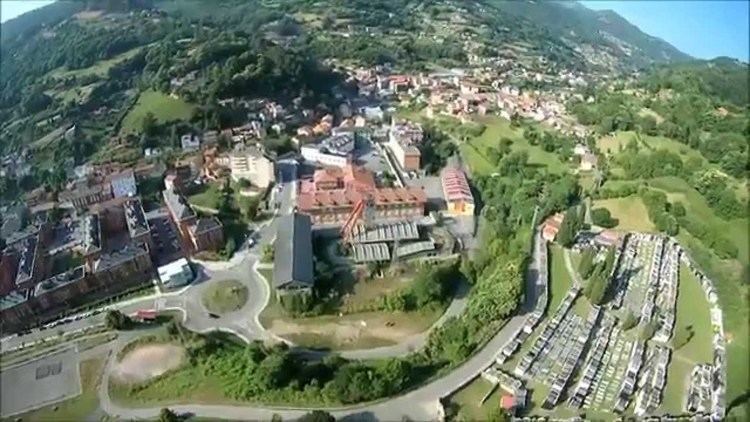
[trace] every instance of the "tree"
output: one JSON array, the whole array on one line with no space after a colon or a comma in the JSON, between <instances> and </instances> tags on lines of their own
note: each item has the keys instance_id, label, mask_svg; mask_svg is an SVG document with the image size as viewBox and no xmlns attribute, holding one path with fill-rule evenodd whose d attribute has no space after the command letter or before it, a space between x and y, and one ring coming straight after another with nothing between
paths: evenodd
<instances>
[{"instance_id":1,"label":"tree","mask_svg":"<svg viewBox=\"0 0 750 422\"><path fill-rule=\"evenodd\" d=\"M160 410L159 417L159 422L179 422L181 419L177 414L170 409L168 408L163 408Z\"/></svg>"},{"instance_id":2,"label":"tree","mask_svg":"<svg viewBox=\"0 0 750 422\"><path fill-rule=\"evenodd\" d=\"M612 218L609 210L605 208L597 208L592 210L592 215L591 213L592 220L595 225L607 228L611 228L616 226L619 222L617 220Z\"/></svg>"},{"instance_id":3,"label":"tree","mask_svg":"<svg viewBox=\"0 0 750 422\"><path fill-rule=\"evenodd\" d=\"M639 335L641 341L647 341L652 338L656 331L658 327L658 322L657 324L656 318L654 318L646 324L641 331Z\"/></svg>"},{"instance_id":4,"label":"tree","mask_svg":"<svg viewBox=\"0 0 750 422\"><path fill-rule=\"evenodd\" d=\"M280 414L274 413L271 418L271 422L283 422L283 419Z\"/></svg>"},{"instance_id":5,"label":"tree","mask_svg":"<svg viewBox=\"0 0 750 422\"><path fill-rule=\"evenodd\" d=\"M628 308L627 312L621 322L621 328L626 331L632 328L637 325L638 321L633 312L629 309Z\"/></svg>"},{"instance_id":6,"label":"tree","mask_svg":"<svg viewBox=\"0 0 750 422\"><path fill-rule=\"evenodd\" d=\"M157 120L152 112L147 112L144 116L141 125L141 133L147 137L151 137L156 135L157 125Z\"/></svg>"},{"instance_id":7,"label":"tree","mask_svg":"<svg viewBox=\"0 0 750 422\"><path fill-rule=\"evenodd\" d=\"M559 231L556 237L557 242L564 247L568 247L572 245L580 228L581 223L578 219L578 213L575 207L571 207L566 212Z\"/></svg>"},{"instance_id":8,"label":"tree","mask_svg":"<svg viewBox=\"0 0 750 422\"><path fill-rule=\"evenodd\" d=\"M269 263L274 261L274 246L271 244L267 244L263 246L261 256L261 262L265 263Z\"/></svg>"},{"instance_id":9,"label":"tree","mask_svg":"<svg viewBox=\"0 0 750 422\"><path fill-rule=\"evenodd\" d=\"M326 411L322 410L314 410L304 415L297 420L300 422L335 422L336 418Z\"/></svg>"},{"instance_id":10,"label":"tree","mask_svg":"<svg viewBox=\"0 0 750 422\"><path fill-rule=\"evenodd\" d=\"M123 330L129 327L132 321L129 317L118 310L110 310L107 314L105 319L105 323L108 329L115 330Z\"/></svg>"},{"instance_id":11,"label":"tree","mask_svg":"<svg viewBox=\"0 0 750 422\"><path fill-rule=\"evenodd\" d=\"M678 350L687 344L691 340L694 335L694 332L692 326L680 326L676 331L672 340L672 345L674 350Z\"/></svg>"},{"instance_id":12,"label":"tree","mask_svg":"<svg viewBox=\"0 0 750 422\"><path fill-rule=\"evenodd\" d=\"M676 217L684 217L686 214L686 210L684 206L681 202L677 201L676 201L670 205L670 212Z\"/></svg>"},{"instance_id":13,"label":"tree","mask_svg":"<svg viewBox=\"0 0 750 422\"><path fill-rule=\"evenodd\" d=\"M594 268L593 262L595 255L595 250L592 248L588 248L582 254L578 269L580 275L583 279L587 279L591 274Z\"/></svg>"}]
</instances>

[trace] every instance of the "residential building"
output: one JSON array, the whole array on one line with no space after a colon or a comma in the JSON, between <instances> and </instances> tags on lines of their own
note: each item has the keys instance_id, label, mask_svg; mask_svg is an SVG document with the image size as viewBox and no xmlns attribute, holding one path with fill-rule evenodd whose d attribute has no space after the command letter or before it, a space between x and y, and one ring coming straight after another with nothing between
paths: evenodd
<instances>
[{"instance_id":1,"label":"residential building","mask_svg":"<svg viewBox=\"0 0 750 422\"><path fill-rule=\"evenodd\" d=\"M190 206L182 195L171 189L167 189L163 193L170 217L177 227L182 238L192 247L194 252L199 252L205 250L215 250L220 248L223 244L223 227L216 217L204 217L198 218L195 212Z\"/></svg>"},{"instance_id":2,"label":"residential building","mask_svg":"<svg viewBox=\"0 0 750 422\"><path fill-rule=\"evenodd\" d=\"M117 198L124 197L131 197L137 194L136 180L132 169L127 169L117 174L114 174L109 176L113 197Z\"/></svg>"},{"instance_id":3,"label":"residential building","mask_svg":"<svg viewBox=\"0 0 750 422\"><path fill-rule=\"evenodd\" d=\"M420 125L407 122L397 123L394 118L390 128L388 145L402 169L406 171L415 171L420 169L421 153L419 149L424 137L423 131Z\"/></svg>"},{"instance_id":4,"label":"residential building","mask_svg":"<svg viewBox=\"0 0 750 422\"><path fill-rule=\"evenodd\" d=\"M92 300L102 299L151 284L153 266L147 250L141 246L129 244L114 252L102 255L90 266L79 266L48 278L27 289L16 289L0 297L0 316L3 333L12 332L48 321Z\"/></svg>"},{"instance_id":5,"label":"residential building","mask_svg":"<svg viewBox=\"0 0 750 422\"><path fill-rule=\"evenodd\" d=\"M306 160L320 165L329 166L343 167L350 163L355 149L355 140L352 132L338 132L338 133L325 139L318 144L311 144L303 145L300 149L301 155Z\"/></svg>"},{"instance_id":6,"label":"residential building","mask_svg":"<svg viewBox=\"0 0 750 422\"><path fill-rule=\"evenodd\" d=\"M475 202L467 178L462 170L454 167L445 167L441 173L441 180L443 192L446 203L447 209L446 213L453 216L464 215L470 216L474 215L475 207Z\"/></svg>"},{"instance_id":7,"label":"residential building","mask_svg":"<svg viewBox=\"0 0 750 422\"><path fill-rule=\"evenodd\" d=\"M152 242L151 237L151 230L148 222L140 199L136 198L125 201L123 205L126 223L131 240L138 244L146 244L150 248Z\"/></svg>"},{"instance_id":8,"label":"residential building","mask_svg":"<svg viewBox=\"0 0 750 422\"><path fill-rule=\"evenodd\" d=\"M310 217L302 214L295 213L280 218L277 235L274 245L274 258L273 285L276 290L277 294L300 293L310 293L314 283L314 274L312 244L312 223Z\"/></svg>"},{"instance_id":9,"label":"residential building","mask_svg":"<svg viewBox=\"0 0 750 422\"><path fill-rule=\"evenodd\" d=\"M224 244L223 226L216 217L201 217L193 224L189 226L188 230L189 236L192 246L196 252L207 250L216 250L221 249Z\"/></svg>"},{"instance_id":10,"label":"residential building","mask_svg":"<svg viewBox=\"0 0 750 422\"><path fill-rule=\"evenodd\" d=\"M597 156L594 154L588 153L581 156L580 164L579 166L579 170L584 171L590 171L596 168L598 163Z\"/></svg>"},{"instance_id":11,"label":"residential building","mask_svg":"<svg viewBox=\"0 0 750 422\"><path fill-rule=\"evenodd\" d=\"M351 156L347 154L332 153L325 149L321 145L311 144L301 146L300 153L305 160L317 165L328 166L343 167L347 165L351 162Z\"/></svg>"},{"instance_id":12,"label":"residential building","mask_svg":"<svg viewBox=\"0 0 750 422\"><path fill-rule=\"evenodd\" d=\"M273 161L269 159L259 147L255 146L239 146L232 151L229 155L229 165L232 178L235 182L244 179L250 181L253 186L264 189L271 185L275 180L275 171Z\"/></svg>"},{"instance_id":13,"label":"residential building","mask_svg":"<svg viewBox=\"0 0 750 422\"><path fill-rule=\"evenodd\" d=\"M181 147L184 152L189 152L196 151L200 149L201 141L199 136L191 134L186 134L181 136Z\"/></svg>"},{"instance_id":14,"label":"residential building","mask_svg":"<svg viewBox=\"0 0 750 422\"><path fill-rule=\"evenodd\" d=\"M550 242L554 241L564 219L564 214L558 213L547 218L543 224L542 231L542 237L546 240Z\"/></svg>"},{"instance_id":15,"label":"residential building","mask_svg":"<svg viewBox=\"0 0 750 422\"><path fill-rule=\"evenodd\" d=\"M90 205L106 201L113 198L111 183L96 183L84 182L76 185L73 188L62 191L58 196L59 202L69 203L78 210L84 209Z\"/></svg>"},{"instance_id":16,"label":"residential building","mask_svg":"<svg viewBox=\"0 0 750 422\"><path fill-rule=\"evenodd\" d=\"M43 247L40 237L40 233L28 236L15 245L18 252L18 261L15 279L15 289L28 289L34 286L43 277L42 273L44 269L44 254L42 253Z\"/></svg>"}]
</instances>

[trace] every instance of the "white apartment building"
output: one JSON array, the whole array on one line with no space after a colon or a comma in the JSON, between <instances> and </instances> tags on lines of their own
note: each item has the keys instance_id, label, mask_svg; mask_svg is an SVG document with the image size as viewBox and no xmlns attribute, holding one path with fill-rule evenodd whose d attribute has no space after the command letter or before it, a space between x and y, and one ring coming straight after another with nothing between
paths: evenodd
<instances>
[{"instance_id":1,"label":"white apartment building","mask_svg":"<svg viewBox=\"0 0 750 422\"><path fill-rule=\"evenodd\" d=\"M249 180L253 186L264 189L275 181L275 173L274 164L259 148L254 146L244 147L240 146L234 150L229 154L229 165L232 179L236 182L243 178Z\"/></svg>"}]
</instances>

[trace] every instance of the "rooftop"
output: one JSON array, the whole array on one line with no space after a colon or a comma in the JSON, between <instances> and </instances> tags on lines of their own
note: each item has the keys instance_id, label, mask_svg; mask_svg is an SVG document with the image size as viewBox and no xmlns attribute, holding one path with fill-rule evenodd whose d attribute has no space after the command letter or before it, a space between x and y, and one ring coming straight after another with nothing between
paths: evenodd
<instances>
[{"instance_id":1,"label":"rooftop","mask_svg":"<svg viewBox=\"0 0 750 422\"><path fill-rule=\"evenodd\" d=\"M25 302L30 298L31 294L31 290L25 290L21 291L17 290L14 290L4 296L0 297L0 310L5 310L13 307Z\"/></svg>"},{"instance_id":2,"label":"rooftop","mask_svg":"<svg viewBox=\"0 0 750 422\"><path fill-rule=\"evenodd\" d=\"M390 204L405 204L426 203L426 195L422 189L416 188L380 188L370 193L364 193L351 189L339 189L323 191L305 192L299 194L298 199L298 205L300 210L309 210L321 207L340 206L352 206L368 195L372 197L376 206Z\"/></svg>"},{"instance_id":3,"label":"rooftop","mask_svg":"<svg viewBox=\"0 0 750 422\"><path fill-rule=\"evenodd\" d=\"M145 215L145 213L140 199L134 198L135 199L130 199L123 204L129 233L131 238L134 238L150 232L150 227Z\"/></svg>"},{"instance_id":4,"label":"rooftop","mask_svg":"<svg viewBox=\"0 0 750 422\"><path fill-rule=\"evenodd\" d=\"M149 254L143 246L131 244L129 244L119 250L103 255L93 263L93 273L104 271L117 266L123 263L134 259L139 256Z\"/></svg>"},{"instance_id":5,"label":"rooftop","mask_svg":"<svg viewBox=\"0 0 750 422\"><path fill-rule=\"evenodd\" d=\"M195 216L194 212L187 202L184 197L175 191L170 189L168 189L162 192L166 204L176 218L181 221Z\"/></svg>"},{"instance_id":6,"label":"rooftop","mask_svg":"<svg viewBox=\"0 0 750 422\"><path fill-rule=\"evenodd\" d=\"M98 214L87 214L82 220L80 227L80 237L84 255L87 255L101 250L101 231L99 218Z\"/></svg>"},{"instance_id":7,"label":"rooftop","mask_svg":"<svg viewBox=\"0 0 750 422\"><path fill-rule=\"evenodd\" d=\"M446 167L441 173L441 179L446 201L458 201L460 200L473 203L474 201L469 184L463 171L456 168Z\"/></svg>"},{"instance_id":8,"label":"rooftop","mask_svg":"<svg viewBox=\"0 0 750 422\"><path fill-rule=\"evenodd\" d=\"M39 234L35 236L29 236L21 241L20 258L18 264L16 278L16 285L27 281L32 278L34 267L34 262L36 254L36 250L39 240Z\"/></svg>"},{"instance_id":9,"label":"rooftop","mask_svg":"<svg viewBox=\"0 0 750 422\"><path fill-rule=\"evenodd\" d=\"M209 217L205 218L199 218L195 224L191 225L189 229L194 235L207 232L222 227L221 222L215 217Z\"/></svg>"},{"instance_id":10,"label":"rooftop","mask_svg":"<svg viewBox=\"0 0 750 422\"><path fill-rule=\"evenodd\" d=\"M36 285L34 289L34 295L38 296L72 283L79 281L85 276L85 270L84 266L79 266L49 278Z\"/></svg>"},{"instance_id":11,"label":"rooftop","mask_svg":"<svg viewBox=\"0 0 750 422\"><path fill-rule=\"evenodd\" d=\"M312 245L312 224L309 216L301 214L294 214L281 217L278 226L278 231L275 243L273 285L278 288L294 282L312 287L314 280Z\"/></svg>"}]
</instances>

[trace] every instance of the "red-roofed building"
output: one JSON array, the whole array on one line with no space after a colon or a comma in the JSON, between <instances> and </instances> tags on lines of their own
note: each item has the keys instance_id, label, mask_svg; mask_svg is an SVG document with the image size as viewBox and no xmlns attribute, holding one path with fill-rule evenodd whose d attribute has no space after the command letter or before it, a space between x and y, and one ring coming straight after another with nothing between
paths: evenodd
<instances>
[{"instance_id":1,"label":"red-roofed building","mask_svg":"<svg viewBox=\"0 0 750 422\"><path fill-rule=\"evenodd\" d=\"M475 203L467 178L462 170L452 167L446 167L441 173L441 179L443 192L447 207L447 213L451 215L474 215Z\"/></svg>"},{"instance_id":2,"label":"red-roofed building","mask_svg":"<svg viewBox=\"0 0 750 422\"><path fill-rule=\"evenodd\" d=\"M542 237L546 240L550 242L554 241L557 234L563 221L564 217L563 213L557 213L547 218L543 224L542 231Z\"/></svg>"},{"instance_id":3,"label":"red-roofed building","mask_svg":"<svg viewBox=\"0 0 750 422\"><path fill-rule=\"evenodd\" d=\"M512 413L512 412L516 405L515 397L512 395L506 394L501 397L500 404L501 408L507 411Z\"/></svg>"},{"instance_id":4,"label":"red-roofed building","mask_svg":"<svg viewBox=\"0 0 750 422\"><path fill-rule=\"evenodd\" d=\"M362 200L368 198L372 198L373 208L372 217L378 220L399 220L417 218L423 215L427 196L421 188L377 188L372 174L367 170L354 166L349 166L342 169L316 171L312 182L303 182L297 201L298 211L311 217L313 224L343 224L357 203Z\"/></svg>"}]
</instances>

